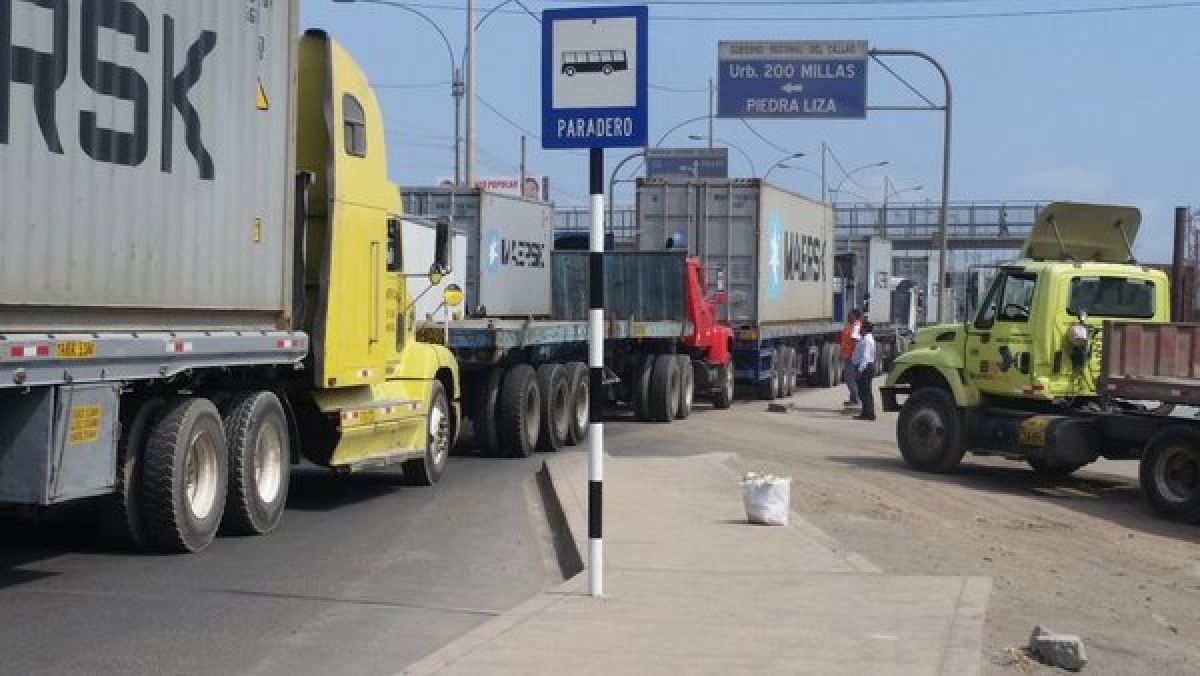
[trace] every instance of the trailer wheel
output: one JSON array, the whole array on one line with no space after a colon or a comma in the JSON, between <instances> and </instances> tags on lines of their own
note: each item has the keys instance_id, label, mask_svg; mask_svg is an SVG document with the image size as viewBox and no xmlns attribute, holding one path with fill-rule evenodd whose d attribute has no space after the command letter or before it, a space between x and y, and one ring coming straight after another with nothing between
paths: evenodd
<instances>
[{"instance_id":1,"label":"trailer wheel","mask_svg":"<svg viewBox=\"0 0 1200 676\"><path fill-rule=\"evenodd\" d=\"M786 397L786 385L788 365L787 354L787 348L783 347L777 351L777 360L775 372L777 376L775 380L775 398L782 398Z\"/></svg>"},{"instance_id":2,"label":"trailer wheel","mask_svg":"<svg viewBox=\"0 0 1200 676\"><path fill-rule=\"evenodd\" d=\"M1139 479L1144 492L1153 510L1165 518L1188 523L1200 522L1200 433L1189 429L1169 429L1159 433L1149 442L1140 460Z\"/></svg>"},{"instance_id":3,"label":"trailer wheel","mask_svg":"<svg viewBox=\"0 0 1200 676\"><path fill-rule=\"evenodd\" d=\"M759 399L768 401L772 401L778 397L781 377L780 369L782 358L782 352L781 348L776 348L772 360L772 368L766 379L758 381L756 385L756 391Z\"/></svg>"},{"instance_id":4,"label":"trailer wheel","mask_svg":"<svg viewBox=\"0 0 1200 676\"><path fill-rule=\"evenodd\" d=\"M731 407L734 399L735 389L735 380L732 361L727 361L718 368L717 384L713 396L713 404L716 409L727 409Z\"/></svg>"},{"instance_id":5,"label":"trailer wheel","mask_svg":"<svg viewBox=\"0 0 1200 676\"><path fill-rule=\"evenodd\" d=\"M637 420L644 422L651 420L650 406L652 377L657 359L656 355L643 355L635 370L635 377L631 387L632 406Z\"/></svg>"},{"instance_id":6,"label":"trailer wheel","mask_svg":"<svg viewBox=\"0 0 1200 676\"><path fill-rule=\"evenodd\" d=\"M571 411L569 404L569 385L565 368L560 364L549 363L539 366L537 372L538 387L541 397L541 407L542 411L537 448L544 452L557 452L566 444L569 433Z\"/></svg>"},{"instance_id":7,"label":"trailer wheel","mask_svg":"<svg viewBox=\"0 0 1200 676\"><path fill-rule=\"evenodd\" d=\"M590 419L590 370L586 365L580 362L571 362L566 365L566 372L568 383L568 399L569 405L567 445L574 446L583 443L588 434Z\"/></svg>"},{"instance_id":8,"label":"trailer wheel","mask_svg":"<svg viewBox=\"0 0 1200 676\"><path fill-rule=\"evenodd\" d=\"M516 364L510 368L504 377L497 408L497 425L502 446L510 457L529 457L536 447L540 428L541 404L536 374L532 366L528 364Z\"/></svg>"},{"instance_id":9,"label":"trailer wheel","mask_svg":"<svg viewBox=\"0 0 1200 676\"><path fill-rule=\"evenodd\" d=\"M796 386L797 364L797 354L794 348L787 346L784 350L784 362L785 364L781 396L785 398L791 397L795 392Z\"/></svg>"},{"instance_id":10,"label":"trailer wheel","mask_svg":"<svg viewBox=\"0 0 1200 676\"><path fill-rule=\"evenodd\" d=\"M694 373L691 356L686 355L678 355L678 369L680 377L680 389L678 403L675 418L682 419L688 418L693 408L695 388Z\"/></svg>"},{"instance_id":11,"label":"trailer wheel","mask_svg":"<svg viewBox=\"0 0 1200 676\"><path fill-rule=\"evenodd\" d=\"M218 411L209 400L198 398L181 398L168 406L164 415L154 426L145 450L142 480L143 508L147 533L156 548L171 552L195 552L207 546L216 535L224 507L228 473L225 437Z\"/></svg>"},{"instance_id":12,"label":"trailer wheel","mask_svg":"<svg viewBox=\"0 0 1200 676\"><path fill-rule=\"evenodd\" d=\"M437 380L431 382L428 414L426 420L426 447L423 457L407 460L402 463L402 468L406 482L416 486L432 486L439 481L448 462L452 439L450 407L442 383Z\"/></svg>"},{"instance_id":13,"label":"trailer wheel","mask_svg":"<svg viewBox=\"0 0 1200 676\"><path fill-rule=\"evenodd\" d=\"M222 531L242 535L258 535L268 533L276 527L282 519L288 491L290 472L290 449L287 420L278 397L272 392L260 391L240 394L231 401L223 420L229 457L229 477Z\"/></svg>"},{"instance_id":14,"label":"trailer wheel","mask_svg":"<svg viewBox=\"0 0 1200 676\"><path fill-rule=\"evenodd\" d=\"M918 390L908 397L899 415L897 426L897 442L903 458L909 466L922 472L943 473L952 470L960 463L965 453L963 422L951 394L943 388L927 387Z\"/></svg>"},{"instance_id":15,"label":"trailer wheel","mask_svg":"<svg viewBox=\"0 0 1200 676\"><path fill-rule=\"evenodd\" d=\"M670 423L677 414L680 396L681 378L679 371L679 362L675 355L663 354L655 357L647 408L650 421Z\"/></svg>"},{"instance_id":16,"label":"trailer wheel","mask_svg":"<svg viewBox=\"0 0 1200 676\"><path fill-rule=\"evenodd\" d=\"M494 366L484 375L481 389L477 394L473 412L471 416L476 442L484 454L490 456L501 456L501 444L497 424L499 395L505 373L505 369L499 366Z\"/></svg>"},{"instance_id":17,"label":"trailer wheel","mask_svg":"<svg viewBox=\"0 0 1200 676\"><path fill-rule=\"evenodd\" d=\"M1027 462L1037 475L1049 479L1058 479L1065 478L1084 466L1084 464L1073 463L1063 464L1051 463L1043 458L1027 458Z\"/></svg>"},{"instance_id":18,"label":"trailer wheel","mask_svg":"<svg viewBox=\"0 0 1200 676\"><path fill-rule=\"evenodd\" d=\"M823 353L817 345L809 345L806 351L806 362L805 373L807 384L812 387L820 386L823 370Z\"/></svg>"},{"instance_id":19,"label":"trailer wheel","mask_svg":"<svg viewBox=\"0 0 1200 676\"><path fill-rule=\"evenodd\" d=\"M824 343L819 347L818 386L826 388L831 387L837 384L839 365L839 356L837 348L833 343Z\"/></svg>"},{"instance_id":20,"label":"trailer wheel","mask_svg":"<svg viewBox=\"0 0 1200 676\"><path fill-rule=\"evenodd\" d=\"M141 403L128 425L123 425L118 450L119 463L117 470L115 494L106 500L103 511L100 516L101 525L111 538L133 549L141 550L149 547L150 543L145 527L142 512L141 479L144 449L152 424L165 403L162 398L153 398Z\"/></svg>"}]
</instances>

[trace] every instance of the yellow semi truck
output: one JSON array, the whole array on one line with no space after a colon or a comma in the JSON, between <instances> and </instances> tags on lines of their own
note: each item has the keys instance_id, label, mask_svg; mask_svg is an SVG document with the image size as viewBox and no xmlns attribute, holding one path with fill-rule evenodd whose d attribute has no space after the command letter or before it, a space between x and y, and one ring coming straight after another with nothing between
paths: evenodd
<instances>
[{"instance_id":1,"label":"yellow semi truck","mask_svg":"<svg viewBox=\"0 0 1200 676\"><path fill-rule=\"evenodd\" d=\"M171 0L76 2L0 2L0 55L0 175L0 422L0 504L40 508L91 499L117 534L151 549L184 552L201 550L221 531L261 535L278 526L285 507L290 466L305 461L343 473L398 463L411 483L434 484L443 471L461 419L459 368L446 348L417 341L408 283L437 284L451 259L449 228L439 226L433 270L402 270L401 194L388 179L383 117L367 79L345 52L322 32L298 33L298 2L200 3ZM457 289L446 289L446 302L456 302Z\"/></svg>"}]
</instances>

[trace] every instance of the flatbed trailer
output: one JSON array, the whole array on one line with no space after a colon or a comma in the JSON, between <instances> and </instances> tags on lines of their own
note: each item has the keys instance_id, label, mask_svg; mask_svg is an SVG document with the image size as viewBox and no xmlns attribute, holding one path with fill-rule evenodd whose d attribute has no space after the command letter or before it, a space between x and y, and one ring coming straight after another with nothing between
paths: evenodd
<instances>
[{"instance_id":1,"label":"flatbed trailer","mask_svg":"<svg viewBox=\"0 0 1200 676\"><path fill-rule=\"evenodd\" d=\"M462 373L465 408L474 425L476 443L487 453L523 456L535 449L551 451L580 442L586 437L591 397L587 359L589 349L587 252L554 252L552 264L553 318L478 317L419 324L423 339L444 344L456 357ZM605 365L604 400L629 405L639 420L665 423L690 415L695 396L711 396L716 408L728 408L734 396L730 330L716 322L716 300L707 293L698 261L680 252L611 252L605 255L606 277Z\"/></svg>"}]
</instances>

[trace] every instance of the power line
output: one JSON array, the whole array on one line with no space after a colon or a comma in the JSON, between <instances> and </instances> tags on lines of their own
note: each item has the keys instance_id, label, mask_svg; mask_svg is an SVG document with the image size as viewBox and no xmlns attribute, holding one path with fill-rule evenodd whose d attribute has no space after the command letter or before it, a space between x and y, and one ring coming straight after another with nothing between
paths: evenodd
<instances>
[{"instance_id":1,"label":"power line","mask_svg":"<svg viewBox=\"0 0 1200 676\"><path fill-rule=\"evenodd\" d=\"M1138 5L1032 10L989 11L957 14L921 14L874 16L750 16L743 15L725 16L696 16L674 15L666 16L656 15L651 17L651 21L666 22L693 21L702 22L749 22L753 21L814 22L844 21L849 22L891 22L977 20L1003 18L1023 18L1055 16L1089 15L1200 8L1200 1L1168 2Z\"/></svg>"},{"instance_id":2,"label":"power line","mask_svg":"<svg viewBox=\"0 0 1200 676\"><path fill-rule=\"evenodd\" d=\"M741 13L729 15L651 15L648 20L655 22L699 21L704 22L798 21L817 22L843 21L851 22L944 21L1083 15L1175 10L1200 8L1200 0L1052 9L1005 10L953 13L926 13L860 16L805 16L767 15L747 16ZM644 0L642 4L668 7L675 6L696 8L731 9L749 6L784 9L791 8L856 8L911 7L919 5L945 5L984 2L989 0L717 0L710 2L691 0ZM459 12L465 11L464 7L430 3L405 3L411 7L432 10ZM491 11L498 14L518 14L531 13L526 10L505 9L495 5ZM597 4L595 0L562 0L566 2ZM627 0L605 0L609 3L627 4Z\"/></svg>"}]
</instances>

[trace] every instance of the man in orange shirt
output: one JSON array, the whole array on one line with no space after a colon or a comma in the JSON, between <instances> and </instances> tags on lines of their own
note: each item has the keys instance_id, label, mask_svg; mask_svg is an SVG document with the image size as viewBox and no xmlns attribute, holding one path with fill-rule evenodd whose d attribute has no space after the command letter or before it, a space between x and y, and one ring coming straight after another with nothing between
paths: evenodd
<instances>
[{"instance_id":1,"label":"man in orange shirt","mask_svg":"<svg viewBox=\"0 0 1200 676\"><path fill-rule=\"evenodd\" d=\"M856 342L861 338L862 312L856 308L852 308L849 312L841 338L841 355L844 367L843 378L849 392L849 399L844 403L844 407L848 408L860 406L860 398L858 388L858 374L852 363L852 357Z\"/></svg>"}]
</instances>

